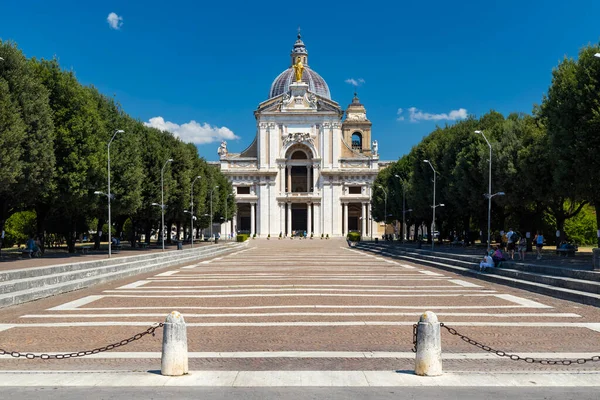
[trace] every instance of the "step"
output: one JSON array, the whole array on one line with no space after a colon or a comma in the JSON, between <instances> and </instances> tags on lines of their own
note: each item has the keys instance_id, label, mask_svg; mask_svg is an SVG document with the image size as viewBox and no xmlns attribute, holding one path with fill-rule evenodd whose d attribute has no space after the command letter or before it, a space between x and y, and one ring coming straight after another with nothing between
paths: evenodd
<instances>
[{"instance_id":1,"label":"step","mask_svg":"<svg viewBox=\"0 0 600 400\"><path fill-rule=\"evenodd\" d=\"M150 263L182 258L192 253L185 253L173 251L174 252L163 253L158 257L140 259L137 257L126 258L125 262L115 264L109 262L104 265L101 264L92 268L81 268L68 271L18 279L14 279L0 283L0 294L33 288L56 284L82 278L95 276L120 270L132 268ZM212 247L199 250L194 253L199 255L210 254L214 251Z\"/></svg>"},{"instance_id":2,"label":"step","mask_svg":"<svg viewBox=\"0 0 600 400\"><path fill-rule=\"evenodd\" d=\"M357 249L379 253L385 256L388 254L394 258L399 258L422 264L423 264L484 280L551 296L580 303L596 306L600 306L600 296L599 294L555 286L549 284L534 282L513 277L499 275L495 273L482 273L478 271L478 267L465 261L451 259L431 256L426 257L422 254L412 253L401 251L405 254L393 253L379 249L375 252L373 248L358 246ZM437 258L439 261L432 260L428 258Z\"/></svg>"},{"instance_id":3,"label":"step","mask_svg":"<svg viewBox=\"0 0 600 400\"><path fill-rule=\"evenodd\" d=\"M216 255L231 252L243 246L239 244L235 244L222 247L214 248L214 250L199 252L194 254L188 253L179 257L163 257L145 265L140 265L136 262L136 266L116 271L109 272L94 276L84 277L68 281L40 287L33 287L0 295L0 308L6 307L60 294L111 281L141 274L168 267L194 261L199 259L208 258Z\"/></svg>"}]
</instances>

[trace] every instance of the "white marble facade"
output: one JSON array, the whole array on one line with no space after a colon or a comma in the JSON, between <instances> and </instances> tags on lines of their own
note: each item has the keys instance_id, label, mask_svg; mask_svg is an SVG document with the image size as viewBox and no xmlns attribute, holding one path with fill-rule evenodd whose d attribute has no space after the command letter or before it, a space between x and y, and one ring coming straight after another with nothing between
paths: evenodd
<instances>
[{"instance_id":1,"label":"white marble facade","mask_svg":"<svg viewBox=\"0 0 600 400\"><path fill-rule=\"evenodd\" d=\"M345 113L338 104L330 98L328 87L324 80L308 66L308 54L299 35L291 55L291 66L276 78L271 87L270 98L260 104L255 112L257 132L254 142L241 153L229 153L224 142L219 149L221 171L229 178L233 185L238 211L231 222L220 230L224 234L235 232L256 233L257 237L287 236L305 231L318 237L322 235L341 236L350 231L358 231L364 236L370 235L375 226L370 217L371 186L379 170L376 143L371 144L371 124L366 115L366 110L355 96ZM302 81L296 82L293 66L299 59L303 64Z\"/></svg>"}]
</instances>

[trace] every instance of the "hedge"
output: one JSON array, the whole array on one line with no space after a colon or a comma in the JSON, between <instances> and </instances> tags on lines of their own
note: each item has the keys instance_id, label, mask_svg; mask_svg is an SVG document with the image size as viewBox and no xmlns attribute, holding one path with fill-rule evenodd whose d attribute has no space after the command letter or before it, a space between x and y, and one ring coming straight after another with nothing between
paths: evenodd
<instances>
[{"instance_id":1,"label":"hedge","mask_svg":"<svg viewBox=\"0 0 600 400\"><path fill-rule=\"evenodd\" d=\"M242 242L246 241L249 237L249 235L247 234L238 234L236 237L236 241L238 242Z\"/></svg>"}]
</instances>

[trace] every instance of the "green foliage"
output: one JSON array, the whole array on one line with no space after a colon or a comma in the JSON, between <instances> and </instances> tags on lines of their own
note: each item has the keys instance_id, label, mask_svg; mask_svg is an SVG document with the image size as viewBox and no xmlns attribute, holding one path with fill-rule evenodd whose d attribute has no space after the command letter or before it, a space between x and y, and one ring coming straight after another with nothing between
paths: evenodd
<instances>
[{"instance_id":1,"label":"green foliage","mask_svg":"<svg viewBox=\"0 0 600 400\"><path fill-rule=\"evenodd\" d=\"M29 237L34 237L35 235L36 223L35 225L36 216L35 212L29 211L22 212L18 212L14 214L6 221L5 230L5 240L4 244L6 247L10 247L14 244L22 244L26 242Z\"/></svg>"},{"instance_id":2,"label":"green foliage","mask_svg":"<svg viewBox=\"0 0 600 400\"><path fill-rule=\"evenodd\" d=\"M583 208L582 212L565 222L565 231L567 238L581 245L593 245L597 243L597 230L598 228L596 220L596 214L592 206L587 206Z\"/></svg>"},{"instance_id":3,"label":"green foliage","mask_svg":"<svg viewBox=\"0 0 600 400\"><path fill-rule=\"evenodd\" d=\"M248 240L249 236L248 234L238 234L236 237L236 241L239 242L243 242L247 240Z\"/></svg>"},{"instance_id":4,"label":"green foliage","mask_svg":"<svg viewBox=\"0 0 600 400\"><path fill-rule=\"evenodd\" d=\"M361 237L360 233L356 232L349 232L347 235L347 239L350 241L355 242L359 242L361 238Z\"/></svg>"}]
</instances>

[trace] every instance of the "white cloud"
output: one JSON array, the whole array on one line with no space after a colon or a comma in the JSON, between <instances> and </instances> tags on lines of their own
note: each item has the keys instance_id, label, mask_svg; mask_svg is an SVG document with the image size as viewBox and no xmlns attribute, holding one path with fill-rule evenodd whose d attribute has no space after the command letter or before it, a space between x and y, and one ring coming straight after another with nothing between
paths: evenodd
<instances>
[{"instance_id":1,"label":"white cloud","mask_svg":"<svg viewBox=\"0 0 600 400\"><path fill-rule=\"evenodd\" d=\"M441 113L437 114L427 113L420 110L415 107L408 108L410 122L418 122L422 120L428 121L431 120L436 121L445 120L454 121L462 119L466 119L468 115L466 108L460 108L456 110L452 110L448 113ZM397 120L404 120L403 109L399 107L397 114L398 115Z\"/></svg>"},{"instance_id":2,"label":"white cloud","mask_svg":"<svg viewBox=\"0 0 600 400\"><path fill-rule=\"evenodd\" d=\"M193 143L199 145L225 140L229 140L240 139L229 128L212 126L207 123L201 124L193 120L189 122L180 125L169 121L165 121L163 117L159 116L157 117L149 118L149 122L145 122L144 125L166 131L171 132L174 136L179 138L184 142Z\"/></svg>"},{"instance_id":3,"label":"white cloud","mask_svg":"<svg viewBox=\"0 0 600 400\"><path fill-rule=\"evenodd\" d=\"M112 12L107 16L107 21L109 25L112 29L119 30L120 28L123 24L123 17L116 14L116 13Z\"/></svg>"},{"instance_id":4,"label":"white cloud","mask_svg":"<svg viewBox=\"0 0 600 400\"><path fill-rule=\"evenodd\" d=\"M349 78L345 80L345 82L354 86L360 86L365 83L365 80L362 78L355 79L353 78Z\"/></svg>"}]
</instances>

